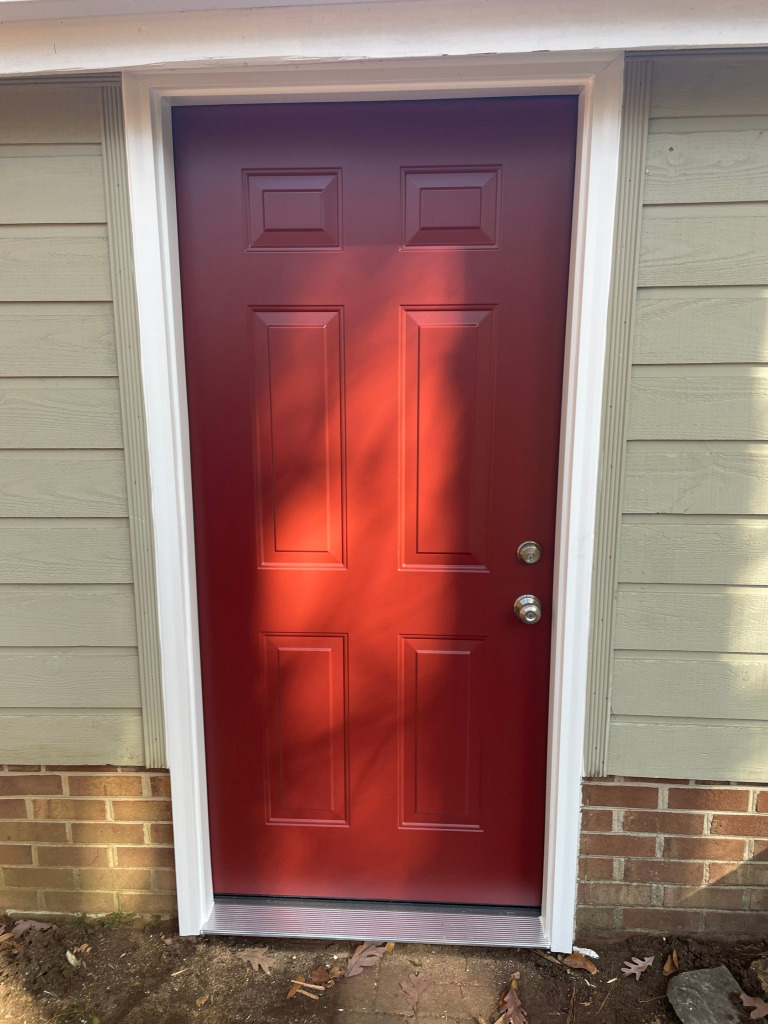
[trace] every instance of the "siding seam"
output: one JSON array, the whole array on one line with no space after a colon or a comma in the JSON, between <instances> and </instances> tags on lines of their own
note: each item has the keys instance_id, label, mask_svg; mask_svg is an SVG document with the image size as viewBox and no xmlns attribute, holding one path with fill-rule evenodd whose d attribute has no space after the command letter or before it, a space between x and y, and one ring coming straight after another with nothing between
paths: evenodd
<instances>
[{"instance_id":1,"label":"siding seam","mask_svg":"<svg viewBox=\"0 0 768 1024\"><path fill-rule=\"evenodd\" d=\"M139 348L138 318L134 282L132 241L127 187L127 174L121 88L118 84L102 86L103 146L110 262L117 350L120 401L123 426L136 617L144 746L144 765L148 768L164 767L166 763L165 738L156 593L155 562L145 415Z\"/></svg>"},{"instance_id":2,"label":"siding seam","mask_svg":"<svg viewBox=\"0 0 768 1024\"><path fill-rule=\"evenodd\" d=\"M584 763L586 777L604 775L608 749L613 643L615 625L619 540L623 486L623 470L626 439L634 314L639 259L645 155L650 105L652 62L648 60L629 60L626 65L619 164L619 184L614 242L614 253L602 417L600 469L595 534L595 558L593 568L593 601L591 619Z\"/></svg>"}]
</instances>

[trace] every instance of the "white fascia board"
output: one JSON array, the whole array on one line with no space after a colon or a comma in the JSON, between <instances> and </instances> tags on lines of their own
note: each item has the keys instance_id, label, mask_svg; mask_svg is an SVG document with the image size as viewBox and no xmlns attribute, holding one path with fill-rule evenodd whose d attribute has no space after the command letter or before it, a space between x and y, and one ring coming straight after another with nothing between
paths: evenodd
<instances>
[{"instance_id":1,"label":"white fascia board","mask_svg":"<svg viewBox=\"0 0 768 1024\"><path fill-rule=\"evenodd\" d=\"M54 19L67 19L100 16L135 15L212 10L241 9L250 9L262 7L300 6L340 3L355 3L361 0L0 0L0 22ZM393 2L393 0L365 0L369 3L382 2Z\"/></svg>"},{"instance_id":2,"label":"white fascia board","mask_svg":"<svg viewBox=\"0 0 768 1024\"><path fill-rule=\"evenodd\" d=\"M10 75L126 69L191 67L315 61L376 60L470 54L513 54L578 51L608 51L768 45L768 7L763 0L698 0L694 7L686 0L565 0L490 0L480 5L461 0L392 0L388 2L344 3L196 11L5 22L0 27L0 74Z\"/></svg>"}]
</instances>

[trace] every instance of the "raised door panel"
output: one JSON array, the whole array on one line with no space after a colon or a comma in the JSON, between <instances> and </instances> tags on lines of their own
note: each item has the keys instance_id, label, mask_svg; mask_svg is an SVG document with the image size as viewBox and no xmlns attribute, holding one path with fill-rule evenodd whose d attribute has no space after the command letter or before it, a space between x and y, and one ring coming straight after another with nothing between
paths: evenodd
<instances>
[{"instance_id":1,"label":"raised door panel","mask_svg":"<svg viewBox=\"0 0 768 1024\"><path fill-rule=\"evenodd\" d=\"M340 310L253 310L256 369L256 395L258 430L258 500L260 516L260 565L264 567L319 566L343 568L345 556L343 370Z\"/></svg>"},{"instance_id":2,"label":"raised door panel","mask_svg":"<svg viewBox=\"0 0 768 1024\"><path fill-rule=\"evenodd\" d=\"M402 508L403 563L406 567L476 571L487 570L489 558L489 527L492 430L492 311L488 309L409 309L404 311L402 372L403 412L401 463L403 467Z\"/></svg>"}]
</instances>

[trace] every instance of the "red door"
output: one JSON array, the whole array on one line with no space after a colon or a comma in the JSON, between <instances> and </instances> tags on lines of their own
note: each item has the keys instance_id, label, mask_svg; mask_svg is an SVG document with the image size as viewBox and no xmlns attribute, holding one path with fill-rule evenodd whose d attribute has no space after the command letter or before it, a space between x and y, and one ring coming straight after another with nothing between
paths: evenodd
<instances>
[{"instance_id":1,"label":"red door","mask_svg":"<svg viewBox=\"0 0 768 1024\"><path fill-rule=\"evenodd\" d=\"M174 125L213 873L215 893L534 906L541 898L553 557L560 408L577 108L573 97L176 108ZM544 608L540 623L526 626L514 616L516 597L537 594ZM541 561L524 565L515 553L525 539L541 544Z\"/></svg>"}]
</instances>

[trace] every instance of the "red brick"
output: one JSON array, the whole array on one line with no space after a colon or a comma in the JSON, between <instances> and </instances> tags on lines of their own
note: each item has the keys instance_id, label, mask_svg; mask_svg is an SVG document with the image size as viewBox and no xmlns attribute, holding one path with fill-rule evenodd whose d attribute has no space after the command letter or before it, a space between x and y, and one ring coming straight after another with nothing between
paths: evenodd
<instances>
[{"instance_id":1,"label":"red brick","mask_svg":"<svg viewBox=\"0 0 768 1024\"><path fill-rule=\"evenodd\" d=\"M753 911L740 913L736 912L726 912L710 911L705 914L705 928L708 937L726 936L735 937L756 937L763 938L768 930L768 915Z\"/></svg>"},{"instance_id":2,"label":"red brick","mask_svg":"<svg viewBox=\"0 0 768 1024\"><path fill-rule=\"evenodd\" d=\"M686 909L695 909L707 908L725 910L738 910L744 908L744 889L674 886L664 888L663 902L665 907L672 907Z\"/></svg>"},{"instance_id":3,"label":"red brick","mask_svg":"<svg viewBox=\"0 0 768 1024\"><path fill-rule=\"evenodd\" d=\"M124 913L143 915L173 915L176 911L176 897L170 894L160 893L119 893L120 910Z\"/></svg>"},{"instance_id":4,"label":"red brick","mask_svg":"<svg viewBox=\"0 0 768 1024\"><path fill-rule=\"evenodd\" d=\"M84 868L79 873L81 888L94 891L99 890L112 891L131 890L148 890L151 886L150 870L136 869L92 869Z\"/></svg>"},{"instance_id":5,"label":"red brick","mask_svg":"<svg viewBox=\"0 0 768 1024\"><path fill-rule=\"evenodd\" d=\"M623 831L628 832L640 832L658 834L685 835L702 835L704 830L705 815L699 814L690 814L661 811L654 812L644 811L626 811L623 820Z\"/></svg>"},{"instance_id":6,"label":"red brick","mask_svg":"<svg viewBox=\"0 0 768 1024\"><path fill-rule=\"evenodd\" d=\"M768 841L757 839L754 840L752 860L755 861L768 861Z\"/></svg>"},{"instance_id":7,"label":"red brick","mask_svg":"<svg viewBox=\"0 0 768 1024\"><path fill-rule=\"evenodd\" d=\"M42 772L42 766L38 765L7 765L3 767L8 771L13 773L22 772L26 773L33 772Z\"/></svg>"},{"instance_id":8,"label":"red brick","mask_svg":"<svg viewBox=\"0 0 768 1024\"><path fill-rule=\"evenodd\" d=\"M581 826L583 831L600 832L610 832L612 828L613 812L609 810L582 809Z\"/></svg>"},{"instance_id":9,"label":"red brick","mask_svg":"<svg viewBox=\"0 0 768 1024\"><path fill-rule=\"evenodd\" d=\"M74 889L76 884L74 870L69 868L18 867L20 868L3 868L3 878L6 886L11 886L44 889Z\"/></svg>"},{"instance_id":10,"label":"red brick","mask_svg":"<svg viewBox=\"0 0 768 1024\"><path fill-rule=\"evenodd\" d=\"M685 809L711 811L748 811L750 803L750 794L748 790L731 787L701 789L689 788L670 788L668 795L668 805L670 809Z\"/></svg>"},{"instance_id":11,"label":"red brick","mask_svg":"<svg viewBox=\"0 0 768 1024\"><path fill-rule=\"evenodd\" d=\"M26 800L21 799L2 799L0 802L0 819L25 819L28 817Z\"/></svg>"},{"instance_id":12,"label":"red brick","mask_svg":"<svg viewBox=\"0 0 768 1024\"><path fill-rule=\"evenodd\" d=\"M743 840L702 837L693 838L671 837L664 840L664 857L668 859L693 860L721 860L732 861L744 859L745 845Z\"/></svg>"},{"instance_id":13,"label":"red brick","mask_svg":"<svg viewBox=\"0 0 768 1024\"><path fill-rule=\"evenodd\" d=\"M580 906L576 910L576 919L577 939L583 937L591 937L597 934L613 931L615 926L615 912L613 908L606 907Z\"/></svg>"},{"instance_id":14,"label":"red brick","mask_svg":"<svg viewBox=\"0 0 768 1024\"><path fill-rule=\"evenodd\" d=\"M84 913L88 914L109 913L117 910L117 897L115 893L101 892L89 892L77 891L71 892L59 891L55 892L45 891L43 897L46 909L53 912L75 914Z\"/></svg>"},{"instance_id":15,"label":"red brick","mask_svg":"<svg viewBox=\"0 0 768 1024\"><path fill-rule=\"evenodd\" d=\"M120 867L145 867L172 868L174 864L174 853L173 848L144 846L146 847L121 847L117 849L117 862Z\"/></svg>"},{"instance_id":16,"label":"red brick","mask_svg":"<svg viewBox=\"0 0 768 1024\"><path fill-rule=\"evenodd\" d=\"M60 772L69 774L71 773L110 774L118 772L117 766L105 765L46 765L45 770L49 772Z\"/></svg>"},{"instance_id":17,"label":"red brick","mask_svg":"<svg viewBox=\"0 0 768 1024\"><path fill-rule=\"evenodd\" d=\"M0 865L13 866L32 865L32 850L31 846L25 845L6 845L4 844L0 846Z\"/></svg>"},{"instance_id":18,"label":"red brick","mask_svg":"<svg viewBox=\"0 0 768 1024\"><path fill-rule=\"evenodd\" d=\"M112 809L115 820L126 821L160 821L167 822L171 821L171 805L169 800L121 800L113 802Z\"/></svg>"},{"instance_id":19,"label":"red brick","mask_svg":"<svg viewBox=\"0 0 768 1024\"><path fill-rule=\"evenodd\" d=\"M768 886L768 863L755 861L742 864L730 864L710 863L709 868L709 884L736 885L754 887Z\"/></svg>"},{"instance_id":20,"label":"red brick","mask_svg":"<svg viewBox=\"0 0 768 1024\"><path fill-rule=\"evenodd\" d=\"M144 830L141 824L91 823L74 823L72 827L72 836L74 844L90 844L109 845L113 844L140 845L144 840Z\"/></svg>"},{"instance_id":21,"label":"red brick","mask_svg":"<svg viewBox=\"0 0 768 1024\"><path fill-rule=\"evenodd\" d=\"M86 821L106 820L106 803L102 800L92 800L48 799L48 800L33 800L33 811L35 819L48 819Z\"/></svg>"},{"instance_id":22,"label":"red brick","mask_svg":"<svg viewBox=\"0 0 768 1024\"><path fill-rule=\"evenodd\" d=\"M713 835L745 836L754 837L768 837L768 815L761 816L754 814L740 815L714 814L710 830Z\"/></svg>"},{"instance_id":23,"label":"red brick","mask_svg":"<svg viewBox=\"0 0 768 1024\"><path fill-rule=\"evenodd\" d=\"M66 826L62 823L31 821L1 821L0 826L0 843L11 842L28 842L39 843L62 842L66 841Z\"/></svg>"},{"instance_id":24,"label":"red brick","mask_svg":"<svg viewBox=\"0 0 768 1024\"><path fill-rule=\"evenodd\" d=\"M659 794L658 788L648 786L600 785L590 783L583 786L583 803L587 806L599 806L613 808L635 807L640 808L658 808Z\"/></svg>"},{"instance_id":25,"label":"red brick","mask_svg":"<svg viewBox=\"0 0 768 1024\"><path fill-rule=\"evenodd\" d=\"M158 870L155 872L156 878L156 886L158 891L172 893L176 893L176 878L174 870Z\"/></svg>"},{"instance_id":26,"label":"red brick","mask_svg":"<svg viewBox=\"0 0 768 1024\"><path fill-rule=\"evenodd\" d=\"M768 812L768 790L762 790L757 795L756 809L760 813L764 813Z\"/></svg>"},{"instance_id":27,"label":"red brick","mask_svg":"<svg viewBox=\"0 0 768 1024\"><path fill-rule=\"evenodd\" d=\"M152 797L165 797L170 798L171 794L170 783L170 779L168 775L163 776L152 776L150 780Z\"/></svg>"},{"instance_id":28,"label":"red brick","mask_svg":"<svg viewBox=\"0 0 768 1024\"><path fill-rule=\"evenodd\" d=\"M10 796L14 795L21 796L54 795L62 793L62 781L60 776L54 775L25 775L0 776L0 796Z\"/></svg>"},{"instance_id":29,"label":"red brick","mask_svg":"<svg viewBox=\"0 0 768 1024\"><path fill-rule=\"evenodd\" d=\"M750 896L749 905L751 910L764 912L768 910L768 889L758 889L750 892Z\"/></svg>"},{"instance_id":30,"label":"red brick","mask_svg":"<svg viewBox=\"0 0 768 1024\"><path fill-rule=\"evenodd\" d=\"M38 863L43 866L99 867L106 867L109 863L108 850L103 847L91 846L40 846L37 850Z\"/></svg>"},{"instance_id":31,"label":"red brick","mask_svg":"<svg viewBox=\"0 0 768 1024\"><path fill-rule=\"evenodd\" d=\"M652 857L655 853L656 842L654 836L633 836L621 834L602 835L598 834L584 834L581 839L581 853L587 855L629 857Z\"/></svg>"},{"instance_id":32,"label":"red brick","mask_svg":"<svg viewBox=\"0 0 768 1024\"><path fill-rule=\"evenodd\" d=\"M581 857L579 864L579 879L594 879L608 880L613 878L613 859L607 858L599 858Z\"/></svg>"},{"instance_id":33,"label":"red brick","mask_svg":"<svg viewBox=\"0 0 768 1024\"><path fill-rule=\"evenodd\" d=\"M623 911L622 924L625 929L631 931L649 931L664 935L693 933L701 931L704 921L704 916L701 912L662 908L627 908Z\"/></svg>"},{"instance_id":34,"label":"red brick","mask_svg":"<svg viewBox=\"0 0 768 1024\"><path fill-rule=\"evenodd\" d=\"M696 885L703 883L704 873L704 864L693 861L643 860L628 860L624 861L624 880L632 882L662 883L666 882Z\"/></svg>"},{"instance_id":35,"label":"red brick","mask_svg":"<svg viewBox=\"0 0 768 1024\"><path fill-rule=\"evenodd\" d=\"M173 830L172 825L158 824L152 824L150 827L150 842L154 844L173 844Z\"/></svg>"},{"instance_id":36,"label":"red brick","mask_svg":"<svg viewBox=\"0 0 768 1024\"><path fill-rule=\"evenodd\" d=\"M651 901L652 890L650 886L626 884L619 882L583 882L579 885L578 896L579 904L618 906L648 906Z\"/></svg>"},{"instance_id":37,"label":"red brick","mask_svg":"<svg viewBox=\"0 0 768 1024\"><path fill-rule=\"evenodd\" d=\"M10 889L0 888L0 905L5 913L25 913L38 910L40 905L40 895L37 889Z\"/></svg>"},{"instance_id":38,"label":"red brick","mask_svg":"<svg viewBox=\"0 0 768 1024\"><path fill-rule=\"evenodd\" d=\"M135 775L130 776L120 775L76 775L69 779L69 791L72 796L140 796L142 792L142 781L141 776Z\"/></svg>"}]
</instances>

